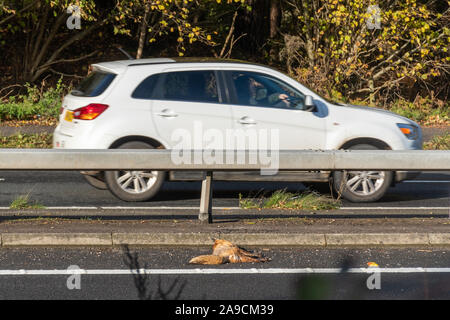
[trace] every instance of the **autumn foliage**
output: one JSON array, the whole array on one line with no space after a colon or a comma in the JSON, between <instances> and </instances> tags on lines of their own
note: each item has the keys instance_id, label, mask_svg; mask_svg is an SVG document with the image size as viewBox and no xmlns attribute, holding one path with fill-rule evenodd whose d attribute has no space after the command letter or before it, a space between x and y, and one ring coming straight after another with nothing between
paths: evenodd
<instances>
[{"instance_id":1,"label":"autumn foliage","mask_svg":"<svg viewBox=\"0 0 450 320\"><path fill-rule=\"evenodd\" d=\"M117 48L122 48L134 58L178 56L206 56L236 58L268 64L284 71L328 98L376 105L389 106L399 99L408 103L426 100L430 102L430 108L441 110L440 119L448 122L450 59L448 52L450 41L450 2L446 0L250 0L119 0L109 2L90 0L5 0L0 3L0 100L4 101L26 89L25 84L52 86L62 77L65 85L76 83L86 74L89 63L127 58ZM80 9L81 29L70 30L65 23L73 13L66 11L71 4Z\"/></svg>"}]
</instances>

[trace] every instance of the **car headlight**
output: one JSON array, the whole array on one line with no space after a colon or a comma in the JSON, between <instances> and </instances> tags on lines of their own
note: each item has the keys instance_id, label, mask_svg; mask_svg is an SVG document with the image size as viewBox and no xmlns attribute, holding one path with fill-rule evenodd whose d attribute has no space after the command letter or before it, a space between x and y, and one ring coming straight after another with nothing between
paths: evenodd
<instances>
[{"instance_id":1,"label":"car headlight","mask_svg":"<svg viewBox=\"0 0 450 320\"><path fill-rule=\"evenodd\" d=\"M397 123L397 125L400 130L408 139L412 140L416 140L418 137L418 129L416 126L407 124L399 123Z\"/></svg>"}]
</instances>

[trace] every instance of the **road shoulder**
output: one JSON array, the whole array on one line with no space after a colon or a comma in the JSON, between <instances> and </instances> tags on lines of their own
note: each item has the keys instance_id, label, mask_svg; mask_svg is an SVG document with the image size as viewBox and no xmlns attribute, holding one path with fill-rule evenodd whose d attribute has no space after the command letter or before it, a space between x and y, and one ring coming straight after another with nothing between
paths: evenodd
<instances>
[{"instance_id":1,"label":"road shoulder","mask_svg":"<svg viewBox=\"0 0 450 320\"><path fill-rule=\"evenodd\" d=\"M450 245L450 219L446 217L411 218L395 217L368 218L335 216L329 214L322 216L284 217L273 218L256 215L252 218L239 218L235 216L218 215L212 224L200 223L195 214L189 218L178 216L121 218L117 217L103 217L99 218L75 217L64 218L58 217L0 217L1 246L5 247L14 246L120 246L125 244L143 246L210 246L213 238L222 238L241 245L264 246L377 246Z\"/></svg>"}]
</instances>

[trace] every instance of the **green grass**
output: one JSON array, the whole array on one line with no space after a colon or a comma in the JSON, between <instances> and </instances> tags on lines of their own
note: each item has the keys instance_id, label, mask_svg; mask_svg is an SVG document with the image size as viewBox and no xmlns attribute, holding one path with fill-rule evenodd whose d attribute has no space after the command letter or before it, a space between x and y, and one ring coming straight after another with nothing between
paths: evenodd
<instances>
[{"instance_id":1,"label":"green grass","mask_svg":"<svg viewBox=\"0 0 450 320\"><path fill-rule=\"evenodd\" d=\"M15 96L10 96L7 101L0 101L0 121L15 120L29 120L45 118L52 118L56 119L58 116L62 101L62 97L68 89L59 81L55 88L50 88L45 91L40 90L35 86L25 85L26 94Z\"/></svg>"},{"instance_id":2,"label":"green grass","mask_svg":"<svg viewBox=\"0 0 450 320\"><path fill-rule=\"evenodd\" d=\"M424 143L423 145L423 149L428 150L450 150L450 133L447 132L442 135L438 135L434 136L431 140Z\"/></svg>"},{"instance_id":3,"label":"green grass","mask_svg":"<svg viewBox=\"0 0 450 320\"><path fill-rule=\"evenodd\" d=\"M41 133L39 134L18 134L11 136L0 137L0 148L52 148L52 141L53 135L49 133Z\"/></svg>"},{"instance_id":4,"label":"green grass","mask_svg":"<svg viewBox=\"0 0 450 320\"><path fill-rule=\"evenodd\" d=\"M264 209L268 208L273 209L288 209L311 210L330 210L340 208L341 202L328 196L322 195L316 192L306 191L302 193L291 193L284 190L277 190L268 197L259 196L261 197L243 198L241 194L239 196L239 206L245 209Z\"/></svg>"},{"instance_id":5,"label":"green grass","mask_svg":"<svg viewBox=\"0 0 450 320\"><path fill-rule=\"evenodd\" d=\"M29 195L22 195L12 201L10 205L11 210L12 209L19 209L17 210L24 209L41 209L45 208L44 206L40 204L35 202L31 202Z\"/></svg>"},{"instance_id":6,"label":"green grass","mask_svg":"<svg viewBox=\"0 0 450 320\"><path fill-rule=\"evenodd\" d=\"M400 99L391 104L388 109L389 110L398 114L413 120L423 125L435 125L450 124L450 104L446 103L442 103L439 107L435 106L431 100L427 98L421 98L415 103Z\"/></svg>"}]
</instances>

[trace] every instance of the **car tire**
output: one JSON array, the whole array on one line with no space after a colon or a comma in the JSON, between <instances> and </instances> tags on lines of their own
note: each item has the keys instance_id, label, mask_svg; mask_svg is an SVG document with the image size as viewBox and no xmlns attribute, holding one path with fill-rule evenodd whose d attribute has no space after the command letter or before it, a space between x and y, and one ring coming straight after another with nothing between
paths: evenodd
<instances>
[{"instance_id":1,"label":"car tire","mask_svg":"<svg viewBox=\"0 0 450 320\"><path fill-rule=\"evenodd\" d=\"M391 185L393 177L393 171L336 171L332 173L333 181L333 188L338 195L351 202L359 203L374 202L382 198ZM380 149L375 146L370 144L358 144L347 148L351 150L373 150Z\"/></svg>"},{"instance_id":2,"label":"car tire","mask_svg":"<svg viewBox=\"0 0 450 320\"><path fill-rule=\"evenodd\" d=\"M110 191L118 198L124 201L132 202L147 201L156 195L160 189L165 179L165 171L130 171L122 170L120 171L105 171L105 181ZM147 143L140 141L130 141L132 142L127 142L119 146L118 149L153 149L154 147Z\"/></svg>"},{"instance_id":3,"label":"car tire","mask_svg":"<svg viewBox=\"0 0 450 320\"><path fill-rule=\"evenodd\" d=\"M88 183L95 188L101 190L107 190L108 188L106 183L104 179L104 176L103 171L102 173L95 175L91 175L83 174L83 176Z\"/></svg>"}]
</instances>

